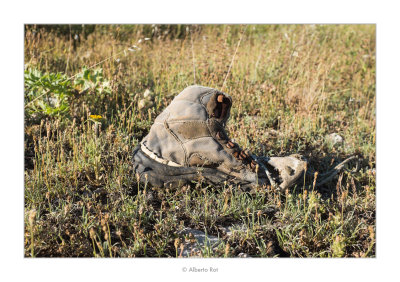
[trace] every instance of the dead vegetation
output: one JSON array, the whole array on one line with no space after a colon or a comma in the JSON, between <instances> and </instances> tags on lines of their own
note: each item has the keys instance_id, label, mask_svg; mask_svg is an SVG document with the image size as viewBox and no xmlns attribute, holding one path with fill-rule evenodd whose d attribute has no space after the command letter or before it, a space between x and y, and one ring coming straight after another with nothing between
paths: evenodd
<instances>
[{"instance_id":1,"label":"dead vegetation","mask_svg":"<svg viewBox=\"0 0 400 282\"><path fill-rule=\"evenodd\" d=\"M25 40L25 71L39 70L43 73L61 73L68 78L107 58L112 57L94 68L101 68L102 72L93 81L93 71L80 84L73 78L70 85L61 86L68 98L51 108L30 107L38 101L59 97L55 90L33 102L26 79L25 139L25 257L177 257L181 245L190 238L177 234L182 228L189 227L222 237L224 242L215 249L200 248L200 255L206 257L232 257L244 253L256 257L286 256L297 257L375 257L375 25L249 25L246 30L224 89L234 100L228 130L237 143L258 155L282 156L291 153L301 153L309 159L310 169L324 172L350 155L357 154L361 160L361 170L355 174L344 172L323 187L314 187L312 177L304 179L304 184L284 193L262 189L246 192L223 183L218 187L208 187L200 182L189 186L158 189L138 184L130 162L132 150L148 131L154 119L178 92L193 83L193 53L197 84L218 88L222 86L242 30L241 26L191 26L192 42L186 26L97 26L85 31L66 28L67 37L60 31L26 25ZM234 225L244 226L244 230L227 237L221 228ZM334 144L325 137L334 132L343 137L343 142ZM151 103L139 105L147 88L151 91ZM63 103L67 106L67 110L61 110Z\"/></svg>"}]
</instances>

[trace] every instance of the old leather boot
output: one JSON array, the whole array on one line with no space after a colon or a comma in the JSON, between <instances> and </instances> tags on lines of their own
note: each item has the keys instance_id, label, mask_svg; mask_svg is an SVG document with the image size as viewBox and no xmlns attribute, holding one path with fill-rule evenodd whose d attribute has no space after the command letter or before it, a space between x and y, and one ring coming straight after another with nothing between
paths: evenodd
<instances>
[{"instance_id":1,"label":"old leather boot","mask_svg":"<svg viewBox=\"0 0 400 282\"><path fill-rule=\"evenodd\" d=\"M272 159L264 159L258 162L255 157L240 149L238 145L230 140L225 129L225 125L229 117L232 101L230 96L215 89L199 86L190 86L177 95L166 109L157 117L148 134L134 151L134 168L141 181L146 181L155 186L167 186L171 184L185 184L202 179L211 184L217 184L226 181L246 187L258 185L269 185L292 184L292 179L282 178L279 168L274 170L274 163ZM295 173L288 174L298 178L298 171L294 168ZM266 166L270 166L269 170Z\"/></svg>"}]
</instances>

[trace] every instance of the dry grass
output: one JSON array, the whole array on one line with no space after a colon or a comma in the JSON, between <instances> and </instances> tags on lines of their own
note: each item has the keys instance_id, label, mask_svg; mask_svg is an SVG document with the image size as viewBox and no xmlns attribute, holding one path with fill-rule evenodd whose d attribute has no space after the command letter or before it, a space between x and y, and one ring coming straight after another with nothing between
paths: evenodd
<instances>
[{"instance_id":1,"label":"dry grass","mask_svg":"<svg viewBox=\"0 0 400 282\"><path fill-rule=\"evenodd\" d=\"M74 30L66 35L27 25L25 36L25 68L74 76L84 66L91 66L111 56L115 57L100 64L111 91L102 93L93 88L81 95L75 94L68 97L69 108L67 114L50 116L42 113L25 112L25 255L55 257L95 256L108 257L176 257L176 244L186 239L176 233L183 226L196 228L224 238L224 243L215 250L202 249L202 256L231 257L243 252L252 256L333 257L375 257L375 25L289 25L247 26L224 90L232 96L234 103L228 128L231 135L240 145L259 155L282 155L299 152L309 159L311 168L322 172L349 155L358 154L361 159L361 170L355 174L345 172L323 187L313 188L313 179L306 179L305 184L283 194L270 190L256 189L250 193L242 193L232 186L208 187L203 184L165 189L157 189L137 184L130 161L133 148L147 133L154 119L172 99L174 95L193 83L193 57L194 53L197 84L218 88L222 86L240 36L241 26L192 26L192 41L185 27L141 26L99 26L85 37L80 33L80 42L74 39ZM219 227L233 224L245 225L247 230L228 238ZM138 105L146 88L153 92L153 101L139 109ZM344 138L343 144L333 145L324 137L335 132ZM133 52L124 50L134 44L141 48ZM102 119L96 122L90 115L102 115ZM147 36L152 39L137 44Z\"/></svg>"}]
</instances>

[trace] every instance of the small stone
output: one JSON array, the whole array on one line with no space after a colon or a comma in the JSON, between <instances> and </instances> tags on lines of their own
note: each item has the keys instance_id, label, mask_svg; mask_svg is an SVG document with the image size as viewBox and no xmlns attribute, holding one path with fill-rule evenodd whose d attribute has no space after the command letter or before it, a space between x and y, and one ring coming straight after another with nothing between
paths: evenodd
<instances>
[{"instance_id":1,"label":"small stone","mask_svg":"<svg viewBox=\"0 0 400 282\"><path fill-rule=\"evenodd\" d=\"M153 94L151 91L152 90L146 89L143 95L143 96L145 99L152 98Z\"/></svg>"},{"instance_id":2,"label":"small stone","mask_svg":"<svg viewBox=\"0 0 400 282\"><path fill-rule=\"evenodd\" d=\"M343 137L336 133L332 133L332 134L327 135L326 139L334 145L338 144L342 144L344 140Z\"/></svg>"},{"instance_id":3,"label":"small stone","mask_svg":"<svg viewBox=\"0 0 400 282\"><path fill-rule=\"evenodd\" d=\"M181 235L185 235L189 236L192 240L189 241L184 244L184 248L182 252L182 256L185 257L192 257L196 256L200 253L199 248L206 246L213 248L217 247L222 241L221 240L221 239L215 236L210 235L206 235L204 232L190 228L185 228L179 232L177 233Z\"/></svg>"},{"instance_id":4,"label":"small stone","mask_svg":"<svg viewBox=\"0 0 400 282\"><path fill-rule=\"evenodd\" d=\"M56 97L49 97L48 100L50 106L53 107L57 107L59 106L59 102L60 102L58 98Z\"/></svg>"},{"instance_id":5,"label":"small stone","mask_svg":"<svg viewBox=\"0 0 400 282\"><path fill-rule=\"evenodd\" d=\"M151 101L145 99L142 99L138 102L138 106L139 110L146 108L150 108L150 107L154 106L154 103Z\"/></svg>"},{"instance_id":6,"label":"small stone","mask_svg":"<svg viewBox=\"0 0 400 282\"><path fill-rule=\"evenodd\" d=\"M249 258L250 256L248 254L244 253L239 253L238 256L240 258Z\"/></svg>"},{"instance_id":7,"label":"small stone","mask_svg":"<svg viewBox=\"0 0 400 282\"><path fill-rule=\"evenodd\" d=\"M146 200L150 203L152 203L154 201L154 197L153 192L149 191L147 191L146 196Z\"/></svg>"},{"instance_id":8,"label":"small stone","mask_svg":"<svg viewBox=\"0 0 400 282\"><path fill-rule=\"evenodd\" d=\"M233 226L225 227L221 226L219 227L228 237L232 236L236 233L242 233L247 232L247 227L244 225L231 225Z\"/></svg>"},{"instance_id":9,"label":"small stone","mask_svg":"<svg viewBox=\"0 0 400 282\"><path fill-rule=\"evenodd\" d=\"M146 102L147 101L143 99L139 101L138 104L138 108L141 109L145 107Z\"/></svg>"}]
</instances>

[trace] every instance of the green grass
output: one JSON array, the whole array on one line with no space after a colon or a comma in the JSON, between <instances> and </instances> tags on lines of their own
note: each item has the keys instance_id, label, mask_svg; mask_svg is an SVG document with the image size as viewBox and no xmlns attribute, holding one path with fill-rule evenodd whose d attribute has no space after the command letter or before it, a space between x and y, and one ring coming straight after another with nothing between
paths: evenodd
<instances>
[{"instance_id":1,"label":"green grass","mask_svg":"<svg viewBox=\"0 0 400 282\"><path fill-rule=\"evenodd\" d=\"M210 187L202 183L181 187L157 188L139 184L132 170L131 157L133 149L147 133L155 118L181 90L194 83L192 54L194 54L196 84L221 88L241 34L242 26L190 26L192 39L184 26L124 26L95 26L85 31L65 28L65 32L26 25L25 43L25 257L176 257L184 240L191 240L177 233L183 226L199 229L224 240L215 250L206 247L200 250L203 257L236 257L240 252L256 257L288 256L295 257L375 257L375 113L375 25L248 25L224 89L234 100L228 128L231 138L257 155L281 156L292 153L302 153L309 161L309 167L322 173L346 157L357 153L361 160L361 170L353 175L345 171L323 187L313 187L313 179L306 178L305 183L283 193L261 187L246 193L224 183L217 187ZM228 238L220 227L229 225L246 226ZM344 144L332 145L325 136L334 132L344 137ZM115 56L86 72L83 67L88 68L111 56ZM152 90L151 98L142 98L146 89ZM139 46L133 51L123 51L133 45ZM80 42L74 39L74 33L80 34ZM30 72L37 75L29 79ZM102 115L100 119L90 115Z\"/></svg>"}]
</instances>

